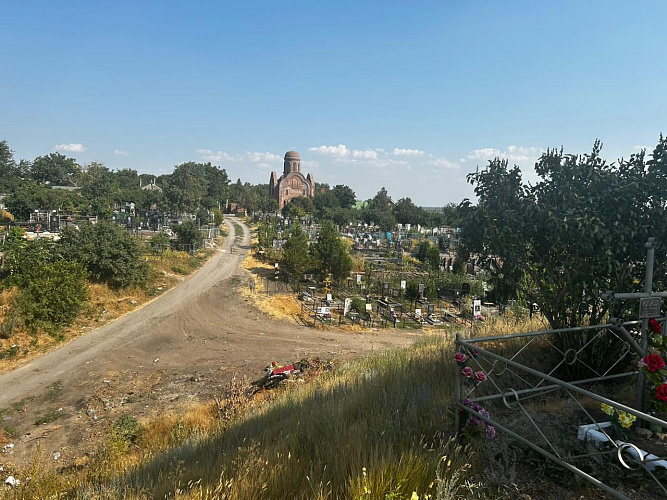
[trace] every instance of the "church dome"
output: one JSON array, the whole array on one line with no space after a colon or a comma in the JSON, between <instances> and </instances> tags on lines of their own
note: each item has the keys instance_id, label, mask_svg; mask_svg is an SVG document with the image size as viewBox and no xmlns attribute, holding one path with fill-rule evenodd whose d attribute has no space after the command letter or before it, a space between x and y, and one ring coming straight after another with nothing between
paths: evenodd
<instances>
[{"instance_id":1,"label":"church dome","mask_svg":"<svg viewBox=\"0 0 667 500\"><path fill-rule=\"evenodd\" d=\"M289 151L285 153L285 160L290 159L296 159L300 160L300 155L298 152L294 151Z\"/></svg>"}]
</instances>

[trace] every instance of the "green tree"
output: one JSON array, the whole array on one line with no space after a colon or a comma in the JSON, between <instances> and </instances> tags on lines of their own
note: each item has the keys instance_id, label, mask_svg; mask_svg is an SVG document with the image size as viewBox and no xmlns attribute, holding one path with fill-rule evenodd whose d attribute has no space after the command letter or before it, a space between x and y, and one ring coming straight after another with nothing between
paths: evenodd
<instances>
[{"instance_id":1,"label":"green tree","mask_svg":"<svg viewBox=\"0 0 667 500\"><path fill-rule=\"evenodd\" d=\"M308 237L299 224L293 223L288 232L287 238L282 248L283 250L281 262L281 266L288 274L292 282L298 283L302 276L312 265L312 260L309 252L308 243Z\"/></svg>"},{"instance_id":2,"label":"green tree","mask_svg":"<svg viewBox=\"0 0 667 500\"><path fill-rule=\"evenodd\" d=\"M186 245L194 249L202 245L202 236L201 232L195 224L191 221L186 221L181 224L172 226L172 229L177 236L177 245Z\"/></svg>"},{"instance_id":3,"label":"green tree","mask_svg":"<svg viewBox=\"0 0 667 500\"><path fill-rule=\"evenodd\" d=\"M300 218L313 213L315 208L313 200L307 197L297 197L292 199L283 207L282 212L283 216L290 218Z\"/></svg>"},{"instance_id":4,"label":"green tree","mask_svg":"<svg viewBox=\"0 0 667 500\"><path fill-rule=\"evenodd\" d=\"M143 284L148 276L148 267L141 259L141 250L138 240L121 227L109 221L101 221L96 224L84 223L80 225L79 229L69 226L62 229L60 242L62 254L69 260L80 263L89 273L93 280L107 283L114 288L120 288L135 284Z\"/></svg>"},{"instance_id":5,"label":"green tree","mask_svg":"<svg viewBox=\"0 0 667 500\"><path fill-rule=\"evenodd\" d=\"M352 261L348 253L346 245L341 239L336 228L332 222L328 221L324 221L316 242L313 246L313 255L319 265L322 274L331 273L334 279L339 281L348 277L352 267Z\"/></svg>"},{"instance_id":6,"label":"green tree","mask_svg":"<svg viewBox=\"0 0 667 500\"><path fill-rule=\"evenodd\" d=\"M438 247L430 246L426 254L426 261L431 269L435 271L439 271L440 261L440 255Z\"/></svg>"},{"instance_id":7,"label":"green tree","mask_svg":"<svg viewBox=\"0 0 667 500\"><path fill-rule=\"evenodd\" d=\"M584 322L599 323L609 310L609 303L600 300L600 294L606 290L635 291L644 274L645 243L650 235L667 242L667 227L664 207L667 202L667 140L661 136L651 160L646 161L644 151L614 165L600 158L601 143L596 142L591 153L581 156L564 154L562 150L550 150L544 153L535 166L539 181L523 185L519 167L509 168L506 160L492 159L487 167L469 175L468 179L475 187L478 203L475 207L467 199L461 206L463 234L462 258L472 253L495 262L491 270L494 283L506 292L515 291L537 304L553 328L572 327ZM656 260L664 265L667 254L664 243L656 252Z\"/></svg>"},{"instance_id":8,"label":"green tree","mask_svg":"<svg viewBox=\"0 0 667 500\"><path fill-rule=\"evenodd\" d=\"M150 245L152 249L155 253L161 253L170 248L170 239L166 232L161 231L156 234L150 238Z\"/></svg>"},{"instance_id":9,"label":"green tree","mask_svg":"<svg viewBox=\"0 0 667 500\"><path fill-rule=\"evenodd\" d=\"M113 207L113 199L118 190L118 184L113 173L101 163L94 162L83 167L80 177L80 183L82 186L81 194L89 200L91 209L90 214L110 219Z\"/></svg>"},{"instance_id":10,"label":"green tree","mask_svg":"<svg viewBox=\"0 0 667 500\"><path fill-rule=\"evenodd\" d=\"M356 201L356 197L355 193L349 186L345 185L337 185L332 188L331 192L337 199L340 207L344 209L348 209L354 207Z\"/></svg>"},{"instance_id":11,"label":"green tree","mask_svg":"<svg viewBox=\"0 0 667 500\"><path fill-rule=\"evenodd\" d=\"M414 204L410 198L402 198L397 201L393 208L393 214L399 224L418 224L417 217L419 208Z\"/></svg>"},{"instance_id":12,"label":"green tree","mask_svg":"<svg viewBox=\"0 0 667 500\"><path fill-rule=\"evenodd\" d=\"M88 201L77 192L52 189L46 186L30 181L22 181L7 197L4 202L11 213L19 220L27 221L30 217L31 212L36 209L67 211L80 210L86 213L88 208Z\"/></svg>"},{"instance_id":13,"label":"green tree","mask_svg":"<svg viewBox=\"0 0 667 500\"><path fill-rule=\"evenodd\" d=\"M19 177L19 170L13 156L13 152L9 147L6 140L2 140L0 143L0 193L4 193L14 188L20 180Z\"/></svg>"},{"instance_id":14,"label":"green tree","mask_svg":"<svg viewBox=\"0 0 667 500\"><path fill-rule=\"evenodd\" d=\"M30 170L30 177L37 182L58 185L74 186L76 180L81 174L81 168L73 158L69 158L59 153L52 153L48 155L37 157L32 164Z\"/></svg>"},{"instance_id":15,"label":"green tree","mask_svg":"<svg viewBox=\"0 0 667 500\"><path fill-rule=\"evenodd\" d=\"M428 257L428 252L431 247L430 243L427 241L423 241L419 244L418 248L416 258L422 262L426 262Z\"/></svg>"},{"instance_id":16,"label":"green tree","mask_svg":"<svg viewBox=\"0 0 667 500\"><path fill-rule=\"evenodd\" d=\"M363 209L361 214L363 221L370 224L373 223L379 226L380 230L385 231L392 231L396 223L392 209L393 203L386 190L383 186L380 191L373 198L369 200L367 204Z\"/></svg>"},{"instance_id":17,"label":"green tree","mask_svg":"<svg viewBox=\"0 0 667 500\"><path fill-rule=\"evenodd\" d=\"M261 221L258 225L257 233L258 237L258 243L261 249L265 249L273 246L274 241L277 235L277 228L275 222L271 221L269 222L265 221Z\"/></svg>"},{"instance_id":18,"label":"green tree","mask_svg":"<svg viewBox=\"0 0 667 500\"><path fill-rule=\"evenodd\" d=\"M224 216L221 210L215 208L212 210L214 217L214 223L216 226L220 226L223 222L224 220Z\"/></svg>"},{"instance_id":19,"label":"green tree","mask_svg":"<svg viewBox=\"0 0 667 500\"><path fill-rule=\"evenodd\" d=\"M193 162L187 162L175 167L173 173L165 178L165 183L164 194L171 204L175 211L193 213L197 212L208 189L208 184L201 164Z\"/></svg>"}]
</instances>

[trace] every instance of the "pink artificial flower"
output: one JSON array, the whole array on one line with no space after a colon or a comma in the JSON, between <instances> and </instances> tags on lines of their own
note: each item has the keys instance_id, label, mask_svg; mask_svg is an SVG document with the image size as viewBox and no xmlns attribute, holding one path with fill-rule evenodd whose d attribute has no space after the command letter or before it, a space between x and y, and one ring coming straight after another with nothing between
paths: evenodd
<instances>
[{"instance_id":1,"label":"pink artificial flower","mask_svg":"<svg viewBox=\"0 0 667 500\"><path fill-rule=\"evenodd\" d=\"M483 382L487 380L487 378L486 374L482 371L478 371L476 372L475 373L475 379L479 382Z\"/></svg>"},{"instance_id":2,"label":"pink artificial flower","mask_svg":"<svg viewBox=\"0 0 667 500\"><path fill-rule=\"evenodd\" d=\"M472 377L473 373L473 369L470 367L465 367L461 370L461 374L465 377L468 378Z\"/></svg>"},{"instance_id":3,"label":"pink artificial flower","mask_svg":"<svg viewBox=\"0 0 667 500\"><path fill-rule=\"evenodd\" d=\"M467 355L461 352L457 352L455 355L455 361L458 363L464 363L467 359Z\"/></svg>"}]
</instances>

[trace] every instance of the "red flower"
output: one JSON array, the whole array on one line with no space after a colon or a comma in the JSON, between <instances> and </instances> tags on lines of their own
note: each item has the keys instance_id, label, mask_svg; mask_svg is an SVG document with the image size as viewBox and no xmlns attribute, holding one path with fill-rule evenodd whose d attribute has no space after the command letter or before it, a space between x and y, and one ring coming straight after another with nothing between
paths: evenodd
<instances>
[{"instance_id":1,"label":"red flower","mask_svg":"<svg viewBox=\"0 0 667 500\"><path fill-rule=\"evenodd\" d=\"M659 322L655 319L654 318L650 318L648 323L650 328L654 334L658 334L658 335L662 333L662 327Z\"/></svg>"},{"instance_id":2,"label":"red flower","mask_svg":"<svg viewBox=\"0 0 667 500\"><path fill-rule=\"evenodd\" d=\"M667 402L667 384L665 383L664 383L656 387L656 393L655 395L656 399L665 402Z\"/></svg>"},{"instance_id":3,"label":"red flower","mask_svg":"<svg viewBox=\"0 0 667 500\"><path fill-rule=\"evenodd\" d=\"M656 354L652 354L643 358L644 363L646 364L647 368L650 372L656 372L661 370L665 367L665 363L661 355Z\"/></svg>"}]
</instances>

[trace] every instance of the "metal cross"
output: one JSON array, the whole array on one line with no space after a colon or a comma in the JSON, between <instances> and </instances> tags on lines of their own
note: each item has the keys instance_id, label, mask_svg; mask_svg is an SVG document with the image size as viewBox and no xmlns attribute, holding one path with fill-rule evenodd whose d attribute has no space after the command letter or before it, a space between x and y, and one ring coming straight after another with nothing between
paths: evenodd
<instances>
[{"instance_id":1,"label":"metal cross","mask_svg":"<svg viewBox=\"0 0 667 500\"><path fill-rule=\"evenodd\" d=\"M643 357L647 354L649 337L648 328L649 319L659 317L661 308L661 299L667 298L667 292L652 291L656 243L655 238L650 237L645 245L647 252L644 286L644 292L622 293L616 293L612 291L608 291L602 294L601 298L607 301L640 299L640 318L642 322L641 335L639 345L622 325L622 320L615 318L610 318L610 323L617 325L615 329L625 337L639 355ZM639 376L637 400L637 408L643 410L645 406L644 396L645 392L645 376L640 372ZM667 326L667 317L662 324Z\"/></svg>"}]
</instances>

